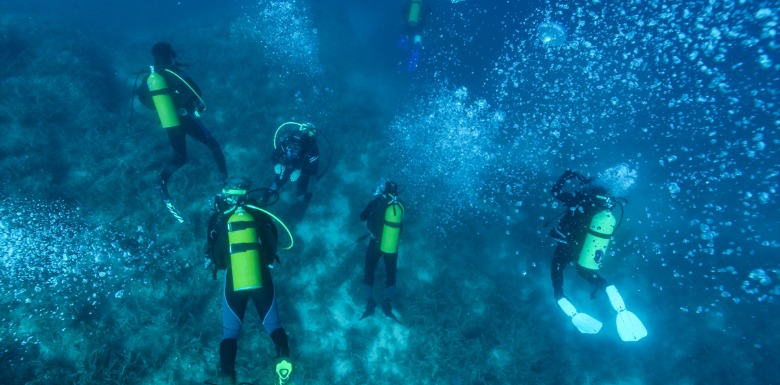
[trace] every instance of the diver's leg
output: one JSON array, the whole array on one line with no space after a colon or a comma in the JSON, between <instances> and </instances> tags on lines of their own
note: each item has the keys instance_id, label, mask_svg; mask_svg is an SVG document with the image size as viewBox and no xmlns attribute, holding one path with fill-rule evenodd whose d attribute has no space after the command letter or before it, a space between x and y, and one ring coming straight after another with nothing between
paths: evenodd
<instances>
[{"instance_id":1,"label":"diver's leg","mask_svg":"<svg viewBox=\"0 0 780 385\"><path fill-rule=\"evenodd\" d=\"M396 287L396 278L398 254L397 252L393 253L381 253L385 260L386 278L385 298L382 304L382 308L385 315L397 321L398 320L393 313L392 308L392 303Z\"/></svg>"},{"instance_id":2,"label":"diver's leg","mask_svg":"<svg viewBox=\"0 0 780 385\"><path fill-rule=\"evenodd\" d=\"M252 298L259 314L262 318L262 323L265 330L269 335L276 349L276 355L275 372L278 378L278 384L286 384L292 372L293 368L289 350L288 337L280 321L274 288L269 276L261 289L253 291Z\"/></svg>"},{"instance_id":3,"label":"diver's leg","mask_svg":"<svg viewBox=\"0 0 780 385\"><path fill-rule=\"evenodd\" d=\"M184 129L180 126L172 127L166 129L173 151L173 157L165 166L160 175L160 180L157 187L163 195L166 200L169 196L167 187L169 180L173 173L183 166L187 162L186 139Z\"/></svg>"},{"instance_id":4,"label":"diver's leg","mask_svg":"<svg viewBox=\"0 0 780 385\"><path fill-rule=\"evenodd\" d=\"M364 291L364 295L367 301L366 309L361 319L373 314L376 304L373 293L374 279L374 274L381 254L379 250L379 242L375 239L371 238L371 239L367 248L366 253L364 269L364 278L363 282Z\"/></svg>"},{"instance_id":5,"label":"diver's leg","mask_svg":"<svg viewBox=\"0 0 780 385\"><path fill-rule=\"evenodd\" d=\"M577 269L578 274L593 285L594 289L591 293L591 298L594 298L598 291L607 287L607 282L604 278L600 276L596 270L589 269L582 266L578 264Z\"/></svg>"},{"instance_id":6,"label":"diver's leg","mask_svg":"<svg viewBox=\"0 0 780 385\"><path fill-rule=\"evenodd\" d=\"M182 123L185 127L186 133L190 135L195 139L207 146L212 152L215 161L218 167L223 184L226 181L228 173L224 154L219 144L210 132L200 120L200 119L189 116L182 118Z\"/></svg>"},{"instance_id":7,"label":"diver's leg","mask_svg":"<svg viewBox=\"0 0 780 385\"><path fill-rule=\"evenodd\" d=\"M259 315L262 320L262 324L265 330L270 336L275 345L277 353L277 357L282 356L289 357L289 348L287 344L287 338L279 317L277 303L273 283L269 280L264 280L262 289L252 291L252 298Z\"/></svg>"},{"instance_id":8,"label":"diver's leg","mask_svg":"<svg viewBox=\"0 0 780 385\"><path fill-rule=\"evenodd\" d=\"M235 292L233 289L232 276L229 268L226 272L225 285L223 293L222 309L223 327L223 338L220 344L220 365L222 381L223 384L236 384L236 378L235 363L237 352L237 340L240 334L242 326L242 322L246 309L248 298L245 294Z\"/></svg>"},{"instance_id":9,"label":"diver's leg","mask_svg":"<svg viewBox=\"0 0 780 385\"><path fill-rule=\"evenodd\" d=\"M307 173L303 171L298 180L297 185L297 199L302 202L308 200L309 197L307 193L310 177L311 176Z\"/></svg>"},{"instance_id":10,"label":"diver's leg","mask_svg":"<svg viewBox=\"0 0 780 385\"><path fill-rule=\"evenodd\" d=\"M396 274L397 270L398 252L394 253L382 253L384 258L386 273L386 290L385 301L390 303L393 299L393 295L395 291L396 283Z\"/></svg>"},{"instance_id":11,"label":"diver's leg","mask_svg":"<svg viewBox=\"0 0 780 385\"><path fill-rule=\"evenodd\" d=\"M551 278L555 299L559 300L564 297L563 286L563 272L570 259L569 256L569 248L563 244L559 244L556 248L553 256L551 268Z\"/></svg>"}]
</instances>

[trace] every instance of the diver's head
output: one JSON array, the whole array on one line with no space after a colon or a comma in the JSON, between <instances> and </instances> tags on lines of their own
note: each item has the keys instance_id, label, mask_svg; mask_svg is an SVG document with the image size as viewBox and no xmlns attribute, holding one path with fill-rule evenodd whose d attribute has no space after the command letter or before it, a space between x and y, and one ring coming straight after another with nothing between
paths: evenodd
<instances>
[{"instance_id":1,"label":"diver's head","mask_svg":"<svg viewBox=\"0 0 780 385\"><path fill-rule=\"evenodd\" d=\"M159 42L152 47L151 53L155 61L155 65L163 66L168 65L174 65L176 57L176 53L170 44L166 42Z\"/></svg>"},{"instance_id":2,"label":"diver's head","mask_svg":"<svg viewBox=\"0 0 780 385\"><path fill-rule=\"evenodd\" d=\"M247 178L239 177L231 177L226 182L222 189L221 193L219 197L223 202L229 205L235 205L244 201L248 195L251 183Z\"/></svg>"},{"instance_id":3,"label":"diver's head","mask_svg":"<svg viewBox=\"0 0 780 385\"><path fill-rule=\"evenodd\" d=\"M592 181L582 186L581 193L584 197L586 201L590 201L593 206L602 207L612 207L612 197L609 191L603 186L599 184L594 181Z\"/></svg>"},{"instance_id":4,"label":"diver's head","mask_svg":"<svg viewBox=\"0 0 780 385\"><path fill-rule=\"evenodd\" d=\"M388 180L386 180L383 186L381 186L381 191L382 195L386 198L394 199L398 196L399 190L398 186L395 182Z\"/></svg>"}]
</instances>

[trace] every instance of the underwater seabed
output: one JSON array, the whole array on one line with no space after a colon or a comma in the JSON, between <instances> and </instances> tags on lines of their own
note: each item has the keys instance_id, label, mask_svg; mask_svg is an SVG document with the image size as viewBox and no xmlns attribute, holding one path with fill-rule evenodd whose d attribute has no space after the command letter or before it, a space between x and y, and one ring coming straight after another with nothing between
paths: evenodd
<instances>
[{"instance_id":1,"label":"underwater seabed","mask_svg":"<svg viewBox=\"0 0 780 385\"><path fill-rule=\"evenodd\" d=\"M774 266L727 267L726 248L749 265L753 243L725 243L724 234L740 233L743 228L710 226L706 219L726 217L706 199L694 202L678 197L693 188L646 165L637 178L645 191L634 192L625 223L615 237L616 255L602 273L620 289L629 309L643 319L650 335L636 343L621 342L614 327L615 314L603 292L590 299L590 287L568 266L564 288L577 307L605 323L599 335L581 335L553 301L548 268L554 248L543 225L561 210L550 206L549 185L562 167L591 165L591 152L574 157L549 143L570 140L569 134L582 134L580 144L607 137L584 122L586 113L570 123L563 108L538 97L538 107L561 109L559 114L526 115L540 131L502 132L526 105L497 106L460 86L441 86L391 124L377 117L384 110L338 88L329 92L301 72L321 73L318 61L310 56L289 70L263 59L262 43L250 40L269 32L255 27L289 9L292 3L276 2L253 25L201 26L169 35L185 61L195 55L190 71L205 91L210 109L203 119L225 150L231 173L249 175L258 187L269 183L273 175L268 156L274 129L283 121L301 118L314 121L333 142L339 159L322 179L312 183L313 198L301 220L291 215L294 185L286 185L273 211L290 224L298 244L273 271L282 321L289 333L298 384L673 384L766 384L778 378L777 351L780 342L775 285ZM0 384L167 384L215 382L221 333L220 284L204 266L203 251L208 202L219 187L211 154L201 144L189 140L190 162L172 177L169 191L189 221L180 226L163 208L152 186L171 149L154 116L139 107L129 125L127 105L132 70L146 66L149 40L104 44L71 37L71 25L59 30L48 23L3 19L0 52L10 64L0 69L0 89L20 91L1 93L0 182ZM359 322L364 305L361 286L365 242L355 241L367 231L357 217L381 176L404 175L409 216L401 239L396 307L400 325L379 313ZM272 383L273 348L250 305L239 345L238 370L241 382ZM302 44L284 51L287 36L277 30L267 57L305 55L314 33L304 34ZM484 170L483 163L502 160L491 151L494 140L512 143L502 148L514 169ZM211 71L262 62L258 71L231 71L228 76L207 76ZM712 216L684 217L685 208L703 204ZM615 115L625 99L610 94L602 101ZM608 69L595 68L588 75L605 75L593 84L610 86ZM452 159L468 159L464 167L441 157L440 148L448 148ZM415 151L435 151L435 156L413 164ZM400 154L405 169L396 171L386 159ZM771 239L756 252L773 255L777 248ZM384 275L380 262L375 292L381 298ZM558 80L569 69L556 66L547 78ZM523 37L533 45L536 17ZM684 162L667 155L661 162L671 168ZM496 190L481 189L485 180L501 182ZM602 164L616 165L624 154L616 153ZM681 184L671 196L662 187L672 182ZM523 57L519 68L530 70L533 57ZM387 127L396 140L385 138L377 127ZM311 31L307 22L279 27L298 26ZM116 70L123 81L110 82ZM426 148L429 139L443 146Z\"/></svg>"},{"instance_id":2,"label":"underwater seabed","mask_svg":"<svg viewBox=\"0 0 780 385\"><path fill-rule=\"evenodd\" d=\"M749 347L723 317L745 317L736 313L706 314L690 319L665 306L663 299L644 282L630 282L629 267L605 270L619 287L629 308L643 319L651 334L636 344L621 343L614 327L614 314L604 293L590 300L590 287L569 268L566 273L566 291L579 309L600 319L606 325L598 335L580 335L554 302L549 285L548 259L553 245L528 249L504 234L481 234L485 241L455 240L442 247L438 238L409 235L425 233L422 223L410 223L401 246L396 309L401 325L379 313L359 322L364 303L360 293L365 242L354 243L365 231L356 218L359 197L350 196L352 181L337 180L349 172L336 168L333 179L313 185L315 194L305 219L293 226L298 244L293 251L279 254L283 262L273 271L280 311L290 338L299 384L397 384L413 380L420 384L520 383L531 384L612 384L699 383L704 377L714 382L719 375L736 380L764 360ZM41 271L52 278L45 282L28 277L36 286L14 285L0 304L4 309L2 377L11 383L44 384L66 377L69 383L90 384L110 383L139 384L200 383L216 379L217 346L220 338L220 285L195 257L197 240L177 226L156 229L156 234L178 234L185 243L157 242L160 236L121 220L110 226L96 226L93 215L67 207L7 198L3 201L1 222L6 232L2 248L25 248L31 253L20 268ZM241 381L269 384L273 349L250 306L239 346L238 371ZM67 236L74 239L46 260L32 258L49 247L28 241L30 235L45 240ZM60 259L87 246L92 259ZM274 210L283 214L293 197L286 191ZM376 297L381 298L383 275L381 263L377 273ZM728 368L712 358L731 350ZM17 219L36 216L50 227ZM18 270L5 270L3 280L7 291L9 274L23 274ZM593 356L610 365L593 365ZM767 334L767 344L778 337ZM467 254L473 259L452 258Z\"/></svg>"}]
</instances>

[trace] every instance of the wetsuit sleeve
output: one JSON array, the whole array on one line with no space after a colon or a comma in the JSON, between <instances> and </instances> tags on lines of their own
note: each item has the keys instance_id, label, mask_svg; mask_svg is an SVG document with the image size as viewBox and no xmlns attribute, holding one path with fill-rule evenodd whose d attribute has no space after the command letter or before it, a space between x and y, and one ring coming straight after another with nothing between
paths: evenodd
<instances>
[{"instance_id":1,"label":"wetsuit sleeve","mask_svg":"<svg viewBox=\"0 0 780 385\"><path fill-rule=\"evenodd\" d=\"M308 163L304 166L310 170L316 170L319 166L319 158L320 154L318 146L315 138L311 136L308 140L308 148L306 162Z\"/></svg>"},{"instance_id":2,"label":"wetsuit sleeve","mask_svg":"<svg viewBox=\"0 0 780 385\"><path fill-rule=\"evenodd\" d=\"M282 154L281 145L280 145L272 152L271 159L272 163L274 164L278 164L282 162L283 158Z\"/></svg>"},{"instance_id":3,"label":"wetsuit sleeve","mask_svg":"<svg viewBox=\"0 0 780 385\"><path fill-rule=\"evenodd\" d=\"M209 224L209 231L207 235L208 243L208 248L207 253L215 267L213 277L215 277L216 269L224 269L228 266L226 264L229 259L229 250L228 246L229 242L227 232L224 226L224 222L220 222L218 214L215 213L210 219Z\"/></svg>"},{"instance_id":4,"label":"wetsuit sleeve","mask_svg":"<svg viewBox=\"0 0 780 385\"><path fill-rule=\"evenodd\" d=\"M207 252L208 257L213 259L214 245L215 241L217 237L217 215L215 212L210 218L208 224L206 237L207 241L206 254Z\"/></svg>"},{"instance_id":5,"label":"wetsuit sleeve","mask_svg":"<svg viewBox=\"0 0 780 385\"><path fill-rule=\"evenodd\" d=\"M379 201L378 198L373 200L364 208L360 215L360 219L361 221L365 221L369 219L369 215L374 211L377 206Z\"/></svg>"},{"instance_id":6,"label":"wetsuit sleeve","mask_svg":"<svg viewBox=\"0 0 780 385\"><path fill-rule=\"evenodd\" d=\"M273 264L278 248L278 230L271 218L264 214L265 218L260 224L257 230L261 240L264 253L263 254L267 259L264 263L264 265Z\"/></svg>"}]
</instances>

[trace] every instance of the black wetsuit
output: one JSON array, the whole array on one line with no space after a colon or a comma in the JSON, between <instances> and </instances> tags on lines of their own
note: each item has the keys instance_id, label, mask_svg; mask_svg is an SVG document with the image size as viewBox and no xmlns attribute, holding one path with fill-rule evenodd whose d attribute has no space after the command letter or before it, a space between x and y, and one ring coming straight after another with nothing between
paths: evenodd
<instances>
[{"instance_id":1,"label":"black wetsuit","mask_svg":"<svg viewBox=\"0 0 780 385\"><path fill-rule=\"evenodd\" d=\"M313 132L297 130L284 138L272 154L272 164L283 166L283 171L277 174L270 189L276 191L289 180L293 172L297 170L301 172L297 180L297 197L302 200L307 198L308 185L311 176L316 175L319 165L319 149Z\"/></svg>"},{"instance_id":2,"label":"black wetsuit","mask_svg":"<svg viewBox=\"0 0 780 385\"><path fill-rule=\"evenodd\" d=\"M269 266L273 262L277 249L277 229L269 215L244 204L243 208L255 219L261 258L260 264L262 287L257 289L234 291L230 263L230 250L227 221L232 212L222 213L230 207L220 207L211 217L209 223L207 252L217 267L226 268L222 305L223 331L223 339L220 344L220 357L222 372L235 377L235 361L237 349L237 343L248 302L252 300L261 319L264 329L270 336L276 348L278 357L289 357L289 350L286 332L283 328L279 318L274 288Z\"/></svg>"},{"instance_id":3,"label":"black wetsuit","mask_svg":"<svg viewBox=\"0 0 780 385\"><path fill-rule=\"evenodd\" d=\"M187 159L186 136L188 135L204 144L210 149L217 164L220 173L223 180L227 177L227 169L224 155L217 141L194 113L203 108L200 101L187 84L200 95L200 90L196 83L182 70L174 66L155 66L155 73L163 76L171 92L174 105L177 109L180 122L179 126L165 128L173 149L174 155L162 171L160 175L160 183L166 198L168 181L172 174L186 163ZM152 110L156 110L152 97L147 85L148 74L142 83L135 91L141 103ZM179 77L169 73L166 69L175 72ZM186 84L180 78L185 80Z\"/></svg>"},{"instance_id":4,"label":"black wetsuit","mask_svg":"<svg viewBox=\"0 0 780 385\"><path fill-rule=\"evenodd\" d=\"M564 184L570 179L575 178L579 180L580 184L586 184L588 180L578 173L567 170L552 187L552 195L566 206L567 211L556 227L550 233L551 237L558 243L552 260L551 273L552 283L556 299L564 298L563 287L563 271L567 264L578 259L591 221L594 215L605 208L604 201L595 197L598 193L606 195L606 191L598 189L580 189L575 193L563 191ZM583 267L577 263L577 272L584 278L595 286L596 290L606 287L606 281L594 270Z\"/></svg>"},{"instance_id":5,"label":"black wetsuit","mask_svg":"<svg viewBox=\"0 0 780 385\"><path fill-rule=\"evenodd\" d=\"M371 201L360 214L360 221L366 221L366 225L370 232L370 241L366 250L364 276L363 282L366 297L371 302L373 298L374 274L380 258L384 258L386 275L385 301L388 302L392 301L394 295L396 284L396 277L398 253L386 253L380 250L380 244L384 223L386 210L393 201L392 197L384 195L380 195ZM398 201L402 206L402 202Z\"/></svg>"}]
</instances>

